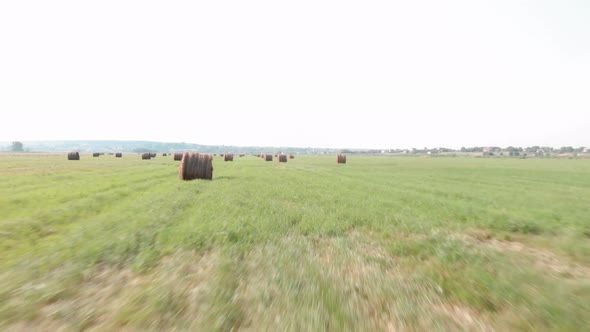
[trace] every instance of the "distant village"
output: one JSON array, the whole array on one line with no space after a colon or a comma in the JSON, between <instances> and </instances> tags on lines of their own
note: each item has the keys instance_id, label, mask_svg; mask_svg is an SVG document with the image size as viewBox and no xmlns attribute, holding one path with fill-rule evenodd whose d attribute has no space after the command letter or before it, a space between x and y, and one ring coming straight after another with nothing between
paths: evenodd
<instances>
[{"instance_id":1,"label":"distant village","mask_svg":"<svg viewBox=\"0 0 590 332\"><path fill-rule=\"evenodd\" d=\"M576 156L585 154L590 155L590 148L584 147L576 147L568 146L557 148L543 146L519 147L510 146L505 148L493 146L487 147L463 147L457 150L448 148L428 148L418 149L414 148L408 149L366 150L342 150L343 153L356 154L354 153L367 154L411 155L415 155L419 154L426 155L472 155L488 157L497 156L527 157L562 156Z\"/></svg>"}]
</instances>

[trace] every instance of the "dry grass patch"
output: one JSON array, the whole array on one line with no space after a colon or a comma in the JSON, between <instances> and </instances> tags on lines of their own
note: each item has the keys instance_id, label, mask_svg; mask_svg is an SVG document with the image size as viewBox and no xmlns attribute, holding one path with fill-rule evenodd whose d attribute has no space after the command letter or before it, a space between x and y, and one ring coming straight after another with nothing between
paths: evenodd
<instances>
[{"instance_id":1,"label":"dry grass patch","mask_svg":"<svg viewBox=\"0 0 590 332\"><path fill-rule=\"evenodd\" d=\"M487 319L475 310L457 303L452 304L446 301L431 282L418 274L405 273L406 269L379 244L357 233L353 233L346 237L288 237L276 242L257 247L243 257L239 283L234 295L234 303L240 303L242 320L239 326L241 330L336 330L340 331L355 330L395 331L414 330L493 330Z\"/></svg>"},{"instance_id":2,"label":"dry grass patch","mask_svg":"<svg viewBox=\"0 0 590 332\"><path fill-rule=\"evenodd\" d=\"M467 234L455 234L454 236L472 245L495 250L494 251L515 253L526 257L534 261L533 266L539 270L558 277L590 280L590 268L582 265L573 261L569 257L562 256L550 251L528 246L521 242L501 240L496 239L488 232L481 230L468 230Z\"/></svg>"},{"instance_id":3,"label":"dry grass patch","mask_svg":"<svg viewBox=\"0 0 590 332\"><path fill-rule=\"evenodd\" d=\"M156 330L182 327L188 329L202 327L205 323L205 314L211 290L211 281L215 279L217 257L215 253L200 254L185 252L180 252L165 258L146 274L139 274L127 267L122 269L110 266L100 266L86 275L80 285L70 285L75 289L70 296L58 298L43 305L30 321L20 321L10 325L7 329L15 331L48 330L54 331L89 330Z\"/></svg>"},{"instance_id":4,"label":"dry grass patch","mask_svg":"<svg viewBox=\"0 0 590 332\"><path fill-rule=\"evenodd\" d=\"M466 331L495 331L496 329L492 327L489 319L483 317L481 313L474 310L464 305L448 303L434 308L437 312L450 320L457 326Z\"/></svg>"}]
</instances>

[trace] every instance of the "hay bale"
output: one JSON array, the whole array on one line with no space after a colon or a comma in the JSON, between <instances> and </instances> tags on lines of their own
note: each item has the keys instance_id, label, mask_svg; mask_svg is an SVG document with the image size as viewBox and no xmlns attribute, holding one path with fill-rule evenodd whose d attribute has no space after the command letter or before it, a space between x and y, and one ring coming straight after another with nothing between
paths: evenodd
<instances>
[{"instance_id":1,"label":"hay bale","mask_svg":"<svg viewBox=\"0 0 590 332\"><path fill-rule=\"evenodd\" d=\"M342 164L346 164L346 155L344 154L337 154L337 163Z\"/></svg>"},{"instance_id":2,"label":"hay bale","mask_svg":"<svg viewBox=\"0 0 590 332\"><path fill-rule=\"evenodd\" d=\"M179 178L182 180L187 180L202 179L211 180L213 171L212 162L213 160L212 155L208 154L190 153L188 152L183 154L183 157L179 167Z\"/></svg>"},{"instance_id":3,"label":"hay bale","mask_svg":"<svg viewBox=\"0 0 590 332\"><path fill-rule=\"evenodd\" d=\"M279 156L279 162L286 163L288 159L287 160L287 155L282 154L280 155Z\"/></svg>"},{"instance_id":4,"label":"hay bale","mask_svg":"<svg viewBox=\"0 0 590 332\"><path fill-rule=\"evenodd\" d=\"M272 154L268 154L264 156L265 160L266 161L273 161L273 156Z\"/></svg>"},{"instance_id":5,"label":"hay bale","mask_svg":"<svg viewBox=\"0 0 590 332\"><path fill-rule=\"evenodd\" d=\"M142 160L147 160L151 159L152 154L150 153L143 153L142 156Z\"/></svg>"},{"instance_id":6,"label":"hay bale","mask_svg":"<svg viewBox=\"0 0 590 332\"><path fill-rule=\"evenodd\" d=\"M224 161L233 161L234 157L234 155L229 153L225 153L224 156Z\"/></svg>"},{"instance_id":7,"label":"hay bale","mask_svg":"<svg viewBox=\"0 0 590 332\"><path fill-rule=\"evenodd\" d=\"M68 160L80 160L80 157L79 152L72 152L68 153Z\"/></svg>"},{"instance_id":8,"label":"hay bale","mask_svg":"<svg viewBox=\"0 0 590 332\"><path fill-rule=\"evenodd\" d=\"M293 159L296 157L292 154L290 154L289 157L289 159Z\"/></svg>"},{"instance_id":9,"label":"hay bale","mask_svg":"<svg viewBox=\"0 0 590 332\"><path fill-rule=\"evenodd\" d=\"M93 157L99 157L100 155L100 153L93 153Z\"/></svg>"},{"instance_id":10,"label":"hay bale","mask_svg":"<svg viewBox=\"0 0 590 332\"><path fill-rule=\"evenodd\" d=\"M166 155L167 157L167 153L163 153L164 158Z\"/></svg>"},{"instance_id":11,"label":"hay bale","mask_svg":"<svg viewBox=\"0 0 590 332\"><path fill-rule=\"evenodd\" d=\"M183 153L175 153L174 156L174 160L177 161L181 161L183 157Z\"/></svg>"},{"instance_id":12,"label":"hay bale","mask_svg":"<svg viewBox=\"0 0 590 332\"><path fill-rule=\"evenodd\" d=\"M239 157L244 157L246 155L244 154L239 154Z\"/></svg>"},{"instance_id":13,"label":"hay bale","mask_svg":"<svg viewBox=\"0 0 590 332\"><path fill-rule=\"evenodd\" d=\"M117 158L121 158L122 157L122 153L116 153L115 156Z\"/></svg>"},{"instance_id":14,"label":"hay bale","mask_svg":"<svg viewBox=\"0 0 590 332\"><path fill-rule=\"evenodd\" d=\"M151 153L150 156L151 154L151 158L155 158L156 157L156 153Z\"/></svg>"}]
</instances>

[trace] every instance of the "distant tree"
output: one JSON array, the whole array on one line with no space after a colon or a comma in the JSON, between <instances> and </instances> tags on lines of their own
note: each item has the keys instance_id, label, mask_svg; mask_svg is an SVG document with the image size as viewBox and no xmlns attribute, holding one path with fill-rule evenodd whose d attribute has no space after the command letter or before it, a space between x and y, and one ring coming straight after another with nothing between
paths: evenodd
<instances>
[{"instance_id":1,"label":"distant tree","mask_svg":"<svg viewBox=\"0 0 590 332\"><path fill-rule=\"evenodd\" d=\"M23 143L18 141L13 141L11 150L14 152L20 152L24 151L23 147Z\"/></svg>"},{"instance_id":2,"label":"distant tree","mask_svg":"<svg viewBox=\"0 0 590 332\"><path fill-rule=\"evenodd\" d=\"M514 147L510 146L505 149L506 151L515 152L522 152L524 151L522 147Z\"/></svg>"},{"instance_id":3,"label":"distant tree","mask_svg":"<svg viewBox=\"0 0 590 332\"><path fill-rule=\"evenodd\" d=\"M574 148L570 146L565 146L560 148L560 153L572 153L574 152Z\"/></svg>"}]
</instances>

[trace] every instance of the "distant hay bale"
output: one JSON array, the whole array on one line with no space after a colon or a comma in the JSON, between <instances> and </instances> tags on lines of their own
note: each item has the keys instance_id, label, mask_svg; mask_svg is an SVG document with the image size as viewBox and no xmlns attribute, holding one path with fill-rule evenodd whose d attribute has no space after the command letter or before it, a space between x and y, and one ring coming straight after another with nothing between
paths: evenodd
<instances>
[{"instance_id":1,"label":"distant hay bale","mask_svg":"<svg viewBox=\"0 0 590 332\"><path fill-rule=\"evenodd\" d=\"M203 154L187 152L183 154L183 157L179 167L179 178L186 181L187 180L202 179L211 180L213 171L212 161L213 161L212 155L208 154Z\"/></svg>"},{"instance_id":2,"label":"distant hay bale","mask_svg":"<svg viewBox=\"0 0 590 332\"><path fill-rule=\"evenodd\" d=\"M289 157L289 159L293 159L296 157L292 154L290 154Z\"/></svg>"},{"instance_id":3,"label":"distant hay bale","mask_svg":"<svg viewBox=\"0 0 590 332\"><path fill-rule=\"evenodd\" d=\"M68 153L68 160L80 160L80 157L79 152L72 152Z\"/></svg>"},{"instance_id":4,"label":"distant hay bale","mask_svg":"<svg viewBox=\"0 0 590 332\"><path fill-rule=\"evenodd\" d=\"M163 153L163 156L167 156L167 153Z\"/></svg>"},{"instance_id":5,"label":"distant hay bale","mask_svg":"<svg viewBox=\"0 0 590 332\"><path fill-rule=\"evenodd\" d=\"M93 153L93 157L99 157L100 155L100 153Z\"/></svg>"},{"instance_id":6,"label":"distant hay bale","mask_svg":"<svg viewBox=\"0 0 590 332\"><path fill-rule=\"evenodd\" d=\"M275 154L274 157L278 157L278 154Z\"/></svg>"},{"instance_id":7,"label":"distant hay bale","mask_svg":"<svg viewBox=\"0 0 590 332\"><path fill-rule=\"evenodd\" d=\"M266 161L273 161L273 156L272 154L268 154L264 156L265 160Z\"/></svg>"},{"instance_id":8,"label":"distant hay bale","mask_svg":"<svg viewBox=\"0 0 590 332\"><path fill-rule=\"evenodd\" d=\"M280 155L279 156L279 162L286 163L288 159L287 160L287 155L282 154Z\"/></svg>"},{"instance_id":9,"label":"distant hay bale","mask_svg":"<svg viewBox=\"0 0 590 332\"><path fill-rule=\"evenodd\" d=\"M177 161L181 161L183 157L183 153L175 153L174 156L174 160Z\"/></svg>"},{"instance_id":10,"label":"distant hay bale","mask_svg":"<svg viewBox=\"0 0 590 332\"><path fill-rule=\"evenodd\" d=\"M239 157L244 157L246 155L244 154L239 154Z\"/></svg>"},{"instance_id":11,"label":"distant hay bale","mask_svg":"<svg viewBox=\"0 0 590 332\"><path fill-rule=\"evenodd\" d=\"M344 154L337 154L337 163L342 164L346 164L346 155Z\"/></svg>"},{"instance_id":12,"label":"distant hay bale","mask_svg":"<svg viewBox=\"0 0 590 332\"><path fill-rule=\"evenodd\" d=\"M156 157L156 153L152 153L150 154L151 158L155 158Z\"/></svg>"},{"instance_id":13,"label":"distant hay bale","mask_svg":"<svg viewBox=\"0 0 590 332\"><path fill-rule=\"evenodd\" d=\"M142 156L142 160L147 160L151 159L152 155L151 153L143 153Z\"/></svg>"},{"instance_id":14,"label":"distant hay bale","mask_svg":"<svg viewBox=\"0 0 590 332\"><path fill-rule=\"evenodd\" d=\"M234 155L229 153L225 153L224 156L224 161L233 161L234 157Z\"/></svg>"},{"instance_id":15,"label":"distant hay bale","mask_svg":"<svg viewBox=\"0 0 590 332\"><path fill-rule=\"evenodd\" d=\"M121 158L122 157L122 153L116 153L115 156L117 158Z\"/></svg>"}]
</instances>

